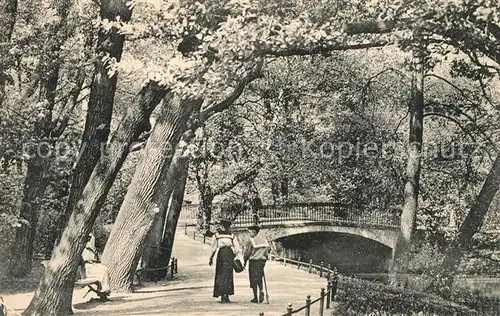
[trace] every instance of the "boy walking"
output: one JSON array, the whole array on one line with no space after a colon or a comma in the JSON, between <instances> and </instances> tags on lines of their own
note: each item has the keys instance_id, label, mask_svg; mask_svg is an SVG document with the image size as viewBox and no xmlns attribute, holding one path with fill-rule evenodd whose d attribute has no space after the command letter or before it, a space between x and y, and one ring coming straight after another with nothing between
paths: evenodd
<instances>
[{"instance_id":1,"label":"boy walking","mask_svg":"<svg viewBox=\"0 0 500 316\"><path fill-rule=\"evenodd\" d=\"M265 264L269 257L269 252L270 246L267 240L259 233L260 229L256 224L248 228L250 236L250 240L247 242L244 253L244 265L246 266L247 260L249 263L249 274L250 286L253 292L253 296L252 303L261 303L264 301L263 282ZM260 296L257 296L258 292Z\"/></svg>"}]
</instances>

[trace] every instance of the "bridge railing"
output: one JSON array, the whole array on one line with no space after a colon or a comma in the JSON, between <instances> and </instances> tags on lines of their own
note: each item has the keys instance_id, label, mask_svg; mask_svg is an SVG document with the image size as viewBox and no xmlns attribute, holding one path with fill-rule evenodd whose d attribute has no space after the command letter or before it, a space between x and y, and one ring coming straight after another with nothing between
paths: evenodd
<instances>
[{"instance_id":1,"label":"bridge railing","mask_svg":"<svg viewBox=\"0 0 500 316\"><path fill-rule=\"evenodd\" d=\"M185 204L182 206L182 210L180 214L179 219L181 221L195 221L197 218L198 211L199 205L195 204Z\"/></svg>"},{"instance_id":2,"label":"bridge railing","mask_svg":"<svg viewBox=\"0 0 500 316\"><path fill-rule=\"evenodd\" d=\"M399 226L399 213L396 209L382 210L359 206L354 206L338 203L293 203L295 204L273 205L264 205L258 211L258 222L262 225L273 225L310 222L320 222L337 223L344 226L355 226L370 225L395 228ZM246 209L238 213L233 224L235 226L245 226L250 225L255 222L254 215L250 209ZM183 206L181 214L180 220L195 221L198 210L198 205L191 204ZM214 207L212 216L215 218L221 215L217 213L217 207Z\"/></svg>"},{"instance_id":3,"label":"bridge railing","mask_svg":"<svg viewBox=\"0 0 500 316\"><path fill-rule=\"evenodd\" d=\"M258 220L261 225L285 224L295 222L299 223L310 222L322 222L337 223L340 225L353 225L357 226L364 225L373 225L387 227L399 227L398 211L394 210L384 211L369 209L355 208L344 204L336 203L296 203L298 204L274 205L264 205L258 212ZM245 210L236 217L234 225L239 226L250 225L254 220L253 215L250 210Z\"/></svg>"}]
</instances>

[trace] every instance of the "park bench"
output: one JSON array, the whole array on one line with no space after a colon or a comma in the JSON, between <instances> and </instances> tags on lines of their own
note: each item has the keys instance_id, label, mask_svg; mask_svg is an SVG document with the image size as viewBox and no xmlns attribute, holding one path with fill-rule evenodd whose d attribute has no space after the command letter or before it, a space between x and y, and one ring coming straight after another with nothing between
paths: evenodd
<instances>
[{"instance_id":1,"label":"park bench","mask_svg":"<svg viewBox=\"0 0 500 316\"><path fill-rule=\"evenodd\" d=\"M106 293L99 290L101 287L101 282L96 278L85 278L83 279L78 279L75 283L75 287L79 286L83 288L88 288L88 290L84 296L83 295L84 299L86 297L88 293L93 292L98 295L101 300L105 301L109 300L108 297L109 293ZM49 260L43 260L41 263L45 268L49 261Z\"/></svg>"},{"instance_id":2,"label":"park bench","mask_svg":"<svg viewBox=\"0 0 500 316\"><path fill-rule=\"evenodd\" d=\"M99 288L101 288L101 284L99 280L95 278L88 278L84 279L80 279L75 282L75 286L81 286L82 288L86 287L89 289L83 297L85 298L85 297L88 293L92 292L96 293L99 297L100 299L105 301L109 300L108 297L109 294L100 291Z\"/></svg>"}]
</instances>

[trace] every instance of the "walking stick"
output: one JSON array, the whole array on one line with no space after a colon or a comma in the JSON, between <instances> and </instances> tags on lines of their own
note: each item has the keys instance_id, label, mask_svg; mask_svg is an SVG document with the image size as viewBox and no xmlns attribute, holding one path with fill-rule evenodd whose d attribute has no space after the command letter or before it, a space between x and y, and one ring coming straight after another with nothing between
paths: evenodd
<instances>
[{"instance_id":1,"label":"walking stick","mask_svg":"<svg viewBox=\"0 0 500 316\"><path fill-rule=\"evenodd\" d=\"M267 284L265 276L265 273L263 273L263 277L265 289L266 295L266 303L269 304L269 297L267 288Z\"/></svg>"}]
</instances>

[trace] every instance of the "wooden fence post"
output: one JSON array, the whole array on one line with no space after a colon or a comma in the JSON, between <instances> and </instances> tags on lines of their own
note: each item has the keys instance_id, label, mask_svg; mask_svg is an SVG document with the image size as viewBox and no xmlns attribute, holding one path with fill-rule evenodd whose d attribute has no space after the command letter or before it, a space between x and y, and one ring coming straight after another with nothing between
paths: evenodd
<instances>
[{"instance_id":1,"label":"wooden fence post","mask_svg":"<svg viewBox=\"0 0 500 316\"><path fill-rule=\"evenodd\" d=\"M283 261L284 265L285 267L286 265L286 256L285 256Z\"/></svg>"},{"instance_id":2,"label":"wooden fence post","mask_svg":"<svg viewBox=\"0 0 500 316\"><path fill-rule=\"evenodd\" d=\"M203 243L205 244L206 241L206 237L204 233L203 238Z\"/></svg>"},{"instance_id":3,"label":"wooden fence post","mask_svg":"<svg viewBox=\"0 0 500 316\"><path fill-rule=\"evenodd\" d=\"M327 275L326 277L329 281L331 277L331 264L328 264L327 269Z\"/></svg>"},{"instance_id":4,"label":"wooden fence post","mask_svg":"<svg viewBox=\"0 0 500 316\"><path fill-rule=\"evenodd\" d=\"M322 261L320 263L320 267L319 276L322 277L323 275L323 265L324 265Z\"/></svg>"},{"instance_id":5,"label":"wooden fence post","mask_svg":"<svg viewBox=\"0 0 500 316\"><path fill-rule=\"evenodd\" d=\"M298 260L298 264L297 269L300 269L301 265L301 258L299 255Z\"/></svg>"},{"instance_id":6,"label":"wooden fence post","mask_svg":"<svg viewBox=\"0 0 500 316\"><path fill-rule=\"evenodd\" d=\"M196 240L196 231L197 230L193 231L193 239Z\"/></svg>"},{"instance_id":7,"label":"wooden fence post","mask_svg":"<svg viewBox=\"0 0 500 316\"><path fill-rule=\"evenodd\" d=\"M334 271L332 283L331 300L332 304L335 298L336 293L338 284L338 276L336 272L336 270L334 267Z\"/></svg>"},{"instance_id":8,"label":"wooden fence post","mask_svg":"<svg viewBox=\"0 0 500 316\"><path fill-rule=\"evenodd\" d=\"M309 262L308 272L311 273L312 271L312 262L313 262L311 258Z\"/></svg>"},{"instance_id":9,"label":"wooden fence post","mask_svg":"<svg viewBox=\"0 0 500 316\"><path fill-rule=\"evenodd\" d=\"M305 316L310 316L311 300L310 295L307 295L306 300Z\"/></svg>"},{"instance_id":10,"label":"wooden fence post","mask_svg":"<svg viewBox=\"0 0 500 316\"><path fill-rule=\"evenodd\" d=\"M174 273L177 274L178 272L178 260L179 259L175 258L175 263L174 268L175 266Z\"/></svg>"},{"instance_id":11,"label":"wooden fence post","mask_svg":"<svg viewBox=\"0 0 500 316\"><path fill-rule=\"evenodd\" d=\"M320 310L319 315L322 316L324 315L324 302L325 294L325 290L326 289L322 288L320 294Z\"/></svg>"},{"instance_id":12,"label":"wooden fence post","mask_svg":"<svg viewBox=\"0 0 500 316\"><path fill-rule=\"evenodd\" d=\"M170 275L171 279L173 279L175 266L175 259L176 258L172 257L170 265Z\"/></svg>"},{"instance_id":13,"label":"wooden fence post","mask_svg":"<svg viewBox=\"0 0 500 316\"><path fill-rule=\"evenodd\" d=\"M187 234L187 223L184 224L184 230L186 236Z\"/></svg>"},{"instance_id":14,"label":"wooden fence post","mask_svg":"<svg viewBox=\"0 0 500 316\"><path fill-rule=\"evenodd\" d=\"M328 279L327 288L326 306L326 309L329 309L330 307L331 296L332 284L331 279Z\"/></svg>"},{"instance_id":15,"label":"wooden fence post","mask_svg":"<svg viewBox=\"0 0 500 316\"><path fill-rule=\"evenodd\" d=\"M293 310L292 303L289 303L287 309L287 314L288 316L292 316Z\"/></svg>"}]
</instances>

